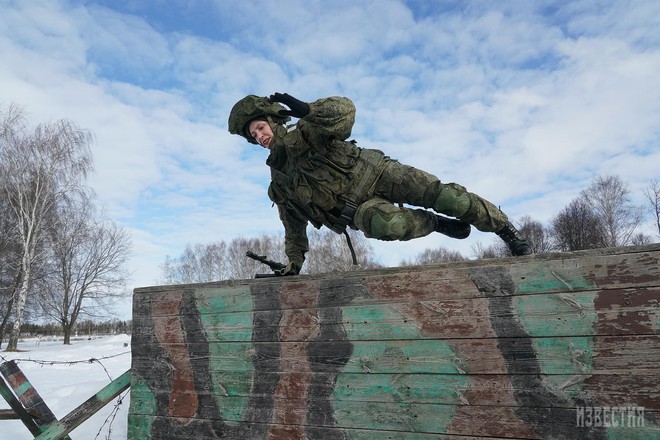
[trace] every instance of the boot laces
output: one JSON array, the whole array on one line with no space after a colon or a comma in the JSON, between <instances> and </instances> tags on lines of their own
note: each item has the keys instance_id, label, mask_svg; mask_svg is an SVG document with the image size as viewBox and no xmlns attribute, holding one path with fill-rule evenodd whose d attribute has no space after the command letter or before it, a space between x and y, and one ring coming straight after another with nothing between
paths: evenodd
<instances>
[{"instance_id":1,"label":"boot laces","mask_svg":"<svg viewBox=\"0 0 660 440\"><path fill-rule=\"evenodd\" d=\"M523 240L519 233L517 229L509 222L507 222L504 227L497 232L497 233L504 241L509 242L516 240Z\"/></svg>"}]
</instances>

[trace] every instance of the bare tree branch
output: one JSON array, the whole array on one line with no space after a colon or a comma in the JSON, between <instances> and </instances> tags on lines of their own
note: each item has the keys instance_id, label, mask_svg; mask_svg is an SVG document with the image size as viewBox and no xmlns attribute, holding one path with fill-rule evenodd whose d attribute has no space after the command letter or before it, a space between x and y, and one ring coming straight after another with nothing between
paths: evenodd
<instances>
[{"instance_id":1,"label":"bare tree branch","mask_svg":"<svg viewBox=\"0 0 660 440\"><path fill-rule=\"evenodd\" d=\"M630 244L632 238L643 219L643 208L632 203L627 185L617 176L596 176L591 185L582 193L582 197L599 219L603 229L605 241L604 245L608 247L622 246Z\"/></svg>"},{"instance_id":2,"label":"bare tree branch","mask_svg":"<svg viewBox=\"0 0 660 440\"><path fill-rule=\"evenodd\" d=\"M467 259L459 252L454 250L450 250L443 247L433 248L435 249L428 248L417 255L414 259L404 260L400 262L400 266L405 267L405 266L420 265L464 261Z\"/></svg>"},{"instance_id":3,"label":"bare tree branch","mask_svg":"<svg viewBox=\"0 0 660 440\"><path fill-rule=\"evenodd\" d=\"M68 345L72 333L80 317L93 317L100 306L108 316L105 300L126 294L124 287L129 275L126 269L126 263L131 251L130 241L125 231L109 220L97 219L90 199L84 197L79 199L70 199L58 207L47 231L50 244L52 271L50 277L40 284L42 310L44 314L60 323L64 332L64 343Z\"/></svg>"},{"instance_id":4,"label":"bare tree branch","mask_svg":"<svg viewBox=\"0 0 660 440\"><path fill-rule=\"evenodd\" d=\"M606 242L602 224L598 216L594 214L588 203L582 197L574 200L558 214L553 219L551 229L555 247L561 251L571 251L604 247Z\"/></svg>"},{"instance_id":5,"label":"bare tree branch","mask_svg":"<svg viewBox=\"0 0 660 440\"><path fill-rule=\"evenodd\" d=\"M7 199L8 210L12 213L14 221L13 228L20 246L20 255L17 260L19 278L16 284L13 306L13 323L7 350L16 350L29 292L36 274L37 263L42 257L45 222L56 204L81 190L84 180L92 167L90 147L91 134L64 119L51 124L40 124L33 131L27 128L22 111L12 104L0 120L0 193Z\"/></svg>"},{"instance_id":6,"label":"bare tree branch","mask_svg":"<svg viewBox=\"0 0 660 440\"><path fill-rule=\"evenodd\" d=\"M660 180L654 179L651 183L649 187L643 192L648 201L650 205L650 211L655 219L657 230L660 236Z\"/></svg>"}]
</instances>

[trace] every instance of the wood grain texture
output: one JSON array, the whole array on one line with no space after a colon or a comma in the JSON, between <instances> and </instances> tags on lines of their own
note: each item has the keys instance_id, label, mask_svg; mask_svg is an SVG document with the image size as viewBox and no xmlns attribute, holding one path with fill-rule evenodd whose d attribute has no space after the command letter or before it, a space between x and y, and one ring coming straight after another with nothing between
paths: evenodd
<instances>
[{"instance_id":1,"label":"wood grain texture","mask_svg":"<svg viewBox=\"0 0 660 440\"><path fill-rule=\"evenodd\" d=\"M129 439L247 438L252 439L404 439L408 440L484 438L538 439L660 439L660 246L652 245L504 259L320 275L234 281L182 286L157 286L134 290L133 355ZM610 415L623 408L642 411L642 415L625 426L604 423L602 417L584 427L584 409Z\"/></svg>"}]
</instances>

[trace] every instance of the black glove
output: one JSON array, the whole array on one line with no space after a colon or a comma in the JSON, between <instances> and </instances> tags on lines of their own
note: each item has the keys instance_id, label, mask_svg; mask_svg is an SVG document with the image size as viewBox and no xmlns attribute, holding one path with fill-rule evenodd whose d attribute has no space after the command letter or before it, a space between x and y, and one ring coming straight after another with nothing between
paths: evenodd
<instances>
[{"instance_id":1,"label":"black glove","mask_svg":"<svg viewBox=\"0 0 660 440\"><path fill-rule=\"evenodd\" d=\"M278 102L283 104L287 106L291 110L282 110L278 111L279 115L287 117L290 116L298 118L302 118L306 116L310 112L310 108L308 104L295 98L290 95L286 93L275 93L269 97L271 102Z\"/></svg>"}]
</instances>

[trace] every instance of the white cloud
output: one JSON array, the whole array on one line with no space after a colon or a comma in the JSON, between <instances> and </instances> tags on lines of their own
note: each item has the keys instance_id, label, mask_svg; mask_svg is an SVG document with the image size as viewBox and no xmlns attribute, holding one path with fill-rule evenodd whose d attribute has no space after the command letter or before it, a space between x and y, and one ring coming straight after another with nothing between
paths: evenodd
<instances>
[{"instance_id":1,"label":"white cloud","mask_svg":"<svg viewBox=\"0 0 660 440\"><path fill-rule=\"evenodd\" d=\"M528 214L545 222L573 199L595 174L618 174L637 192L657 174L660 109L660 9L656 3L640 1L617 3L584 1L541 5L524 1L503 3L442 3L386 1L176 2L165 12L150 3L102 4L65 0L11 3L0 16L0 94L3 105L13 102L23 105L34 122L66 118L95 133L94 155L97 172L91 181L110 215L133 232L135 247L136 285L151 284L165 255L177 255L188 242L212 241L281 230L276 214L265 194L269 173L264 163L267 152L225 132L230 106L247 93L266 95L279 90L309 100L336 94L351 97L358 108L353 135L361 146L379 148L403 162L423 168L446 181L457 181L497 204L515 218ZM470 254L471 242L489 240L493 235L477 233L466 242L430 237L405 243L373 243L389 265L428 247L442 245Z\"/></svg>"}]
</instances>

